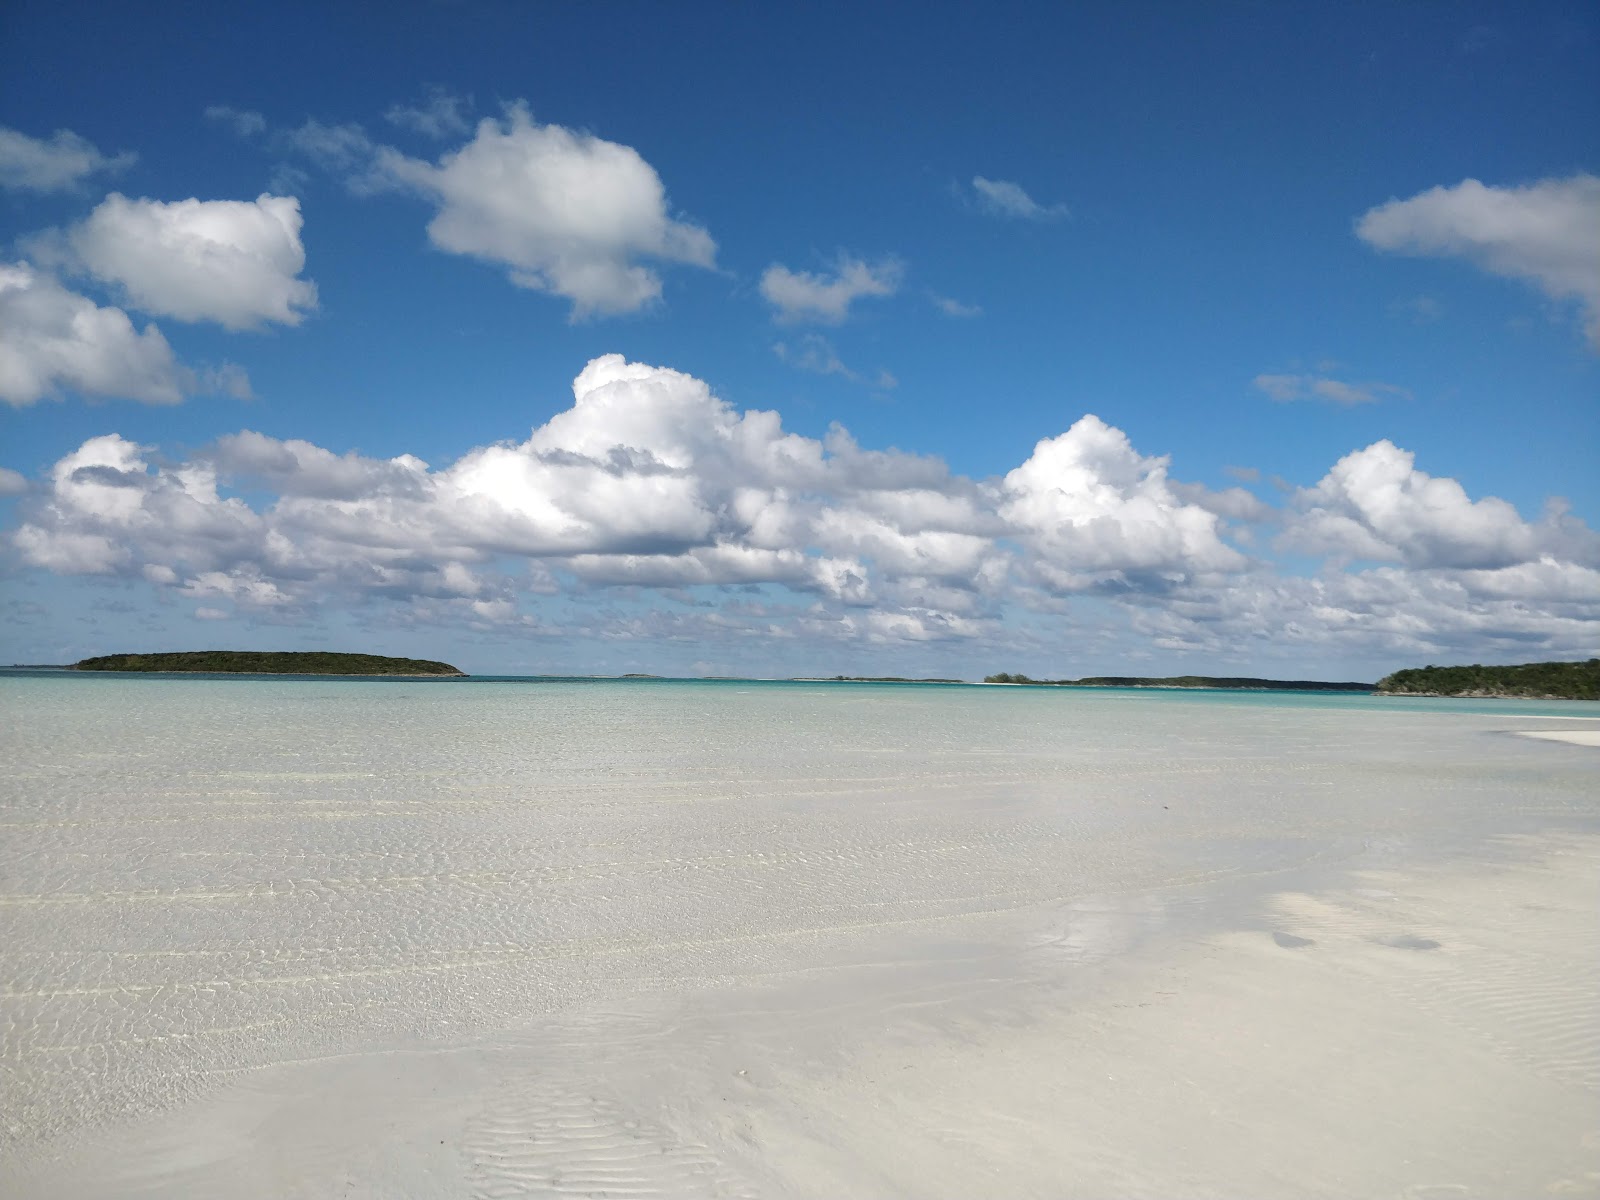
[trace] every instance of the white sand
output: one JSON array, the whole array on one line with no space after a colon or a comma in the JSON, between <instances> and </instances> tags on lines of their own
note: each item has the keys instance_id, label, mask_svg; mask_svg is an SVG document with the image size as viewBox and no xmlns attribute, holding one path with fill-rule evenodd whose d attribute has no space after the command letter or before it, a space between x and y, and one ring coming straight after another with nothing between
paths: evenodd
<instances>
[{"instance_id":1,"label":"white sand","mask_svg":"<svg viewBox=\"0 0 1600 1200\"><path fill-rule=\"evenodd\" d=\"M1600 811L1588 752L1509 736L1499 719L1158 701L1118 705L1001 692L715 691L448 688L229 689L187 682L137 694L32 691L11 733L0 874L1 1193L8 1197L549 1196L1522 1196L1600 1193ZM60 730L76 720L97 734L76 754Z\"/></svg>"},{"instance_id":2,"label":"white sand","mask_svg":"<svg viewBox=\"0 0 1600 1200\"><path fill-rule=\"evenodd\" d=\"M1600 729L1567 729L1563 730L1518 731L1521 736L1545 740L1565 742L1570 744L1595 747L1600 745Z\"/></svg>"}]
</instances>

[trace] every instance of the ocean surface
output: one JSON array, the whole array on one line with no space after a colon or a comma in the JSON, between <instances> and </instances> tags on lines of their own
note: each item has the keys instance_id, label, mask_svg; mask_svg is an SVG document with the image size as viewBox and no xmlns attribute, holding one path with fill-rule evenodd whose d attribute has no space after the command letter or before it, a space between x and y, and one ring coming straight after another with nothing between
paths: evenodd
<instances>
[{"instance_id":1,"label":"ocean surface","mask_svg":"<svg viewBox=\"0 0 1600 1200\"><path fill-rule=\"evenodd\" d=\"M1046 940L1060 950L1051 963L1094 963L1223 911L1248 927L1254 897L1361 869L1445 859L1455 850L1514 857L1517 835L1597 831L1596 750L1517 737L1523 731L1593 728L1600 706L1579 703L1384 698L1365 695L736 681L470 679L442 681L92 675L0 672L0 1069L6 1155L25 1183L68 1146L88 1154L116 1131L196 1103L264 1069L447 1046L584 1019L616 1037L603 1017L656 998L730 996L868 963L930 964L980 945L992 978L1026 977ZM168 1145L163 1166L126 1162L182 1192Z\"/></svg>"}]
</instances>

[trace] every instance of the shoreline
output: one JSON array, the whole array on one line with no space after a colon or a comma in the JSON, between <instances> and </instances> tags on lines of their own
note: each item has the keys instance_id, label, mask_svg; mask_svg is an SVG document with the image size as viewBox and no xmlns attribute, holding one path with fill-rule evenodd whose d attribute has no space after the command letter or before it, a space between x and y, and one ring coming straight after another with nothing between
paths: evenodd
<instances>
[{"instance_id":1,"label":"shoreline","mask_svg":"<svg viewBox=\"0 0 1600 1200\"><path fill-rule=\"evenodd\" d=\"M1551 694L1532 695L1524 693L1499 692L1479 689L1471 691L1455 692L1389 691L1375 691L1371 694L1393 698L1493 699L1545 701L1566 701L1596 703L1600 702L1592 698Z\"/></svg>"},{"instance_id":2,"label":"shoreline","mask_svg":"<svg viewBox=\"0 0 1600 1200\"><path fill-rule=\"evenodd\" d=\"M1513 731L1516 736L1545 741L1559 742L1583 747L1600 748L1600 730L1586 729L1577 730L1552 730L1530 731L1523 730Z\"/></svg>"}]
</instances>

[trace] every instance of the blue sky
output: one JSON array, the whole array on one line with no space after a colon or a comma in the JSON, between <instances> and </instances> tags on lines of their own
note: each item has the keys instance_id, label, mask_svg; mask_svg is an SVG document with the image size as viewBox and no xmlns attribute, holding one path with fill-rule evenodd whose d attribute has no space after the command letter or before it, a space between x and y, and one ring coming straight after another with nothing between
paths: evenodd
<instances>
[{"instance_id":1,"label":"blue sky","mask_svg":"<svg viewBox=\"0 0 1600 1200\"><path fill-rule=\"evenodd\" d=\"M131 6L16 3L0 19L0 468L5 661L56 661L130 648L331 646L448 658L471 670L956 674L1228 671L1358 678L1428 661L1517 661L1600 653L1596 383L1600 376L1600 23L1586 5L603 6L506 4Z\"/></svg>"}]
</instances>

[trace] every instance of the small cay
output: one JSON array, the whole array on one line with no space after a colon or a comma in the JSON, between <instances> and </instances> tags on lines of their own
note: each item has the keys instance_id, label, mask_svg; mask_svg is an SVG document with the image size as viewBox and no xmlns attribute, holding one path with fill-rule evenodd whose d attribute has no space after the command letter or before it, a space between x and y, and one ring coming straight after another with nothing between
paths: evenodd
<instances>
[{"instance_id":1,"label":"small cay","mask_svg":"<svg viewBox=\"0 0 1600 1200\"><path fill-rule=\"evenodd\" d=\"M74 670L114 672L331 675L342 676L420 676L465 677L465 673L445 662L365 654L317 651L309 652L210 651L106 655L88 658L73 664Z\"/></svg>"}]
</instances>

